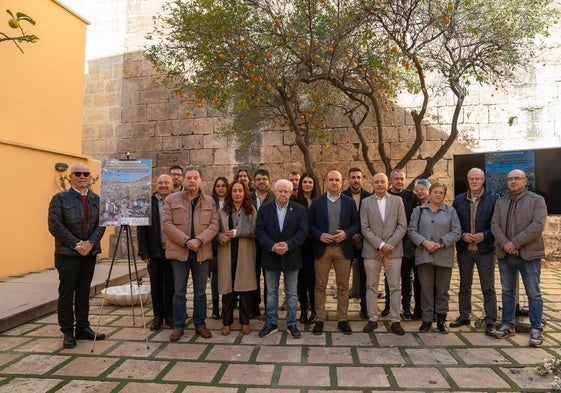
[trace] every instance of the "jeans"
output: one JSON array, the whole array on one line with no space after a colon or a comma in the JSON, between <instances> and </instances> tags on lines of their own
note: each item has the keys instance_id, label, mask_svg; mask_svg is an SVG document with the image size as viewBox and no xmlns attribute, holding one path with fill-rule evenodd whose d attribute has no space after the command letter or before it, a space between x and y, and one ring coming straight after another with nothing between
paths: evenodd
<instances>
[{"instance_id":1,"label":"jeans","mask_svg":"<svg viewBox=\"0 0 561 393\"><path fill-rule=\"evenodd\" d=\"M173 307L174 329L185 330L186 308L186 298L187 284L190 270L192 274L194 296L193 305L193 322L196 329L205 326L207 310L206 287L209 271L209 260L199 262L189 259L186 261L172 260L172 264L174 279L174 290Z\"/></svg>"},{"instance_id":2,"label":"jeans","mask_svg":"<svg viewBox=\"0 0 561 393\"><path fill-rule=\"evenodd\" d=\"M502 295L503 317L502 324L515 327L515 319L516 305L518 301L517 291L518 277L518 273L520 273L528 299L529 305L529 316L532 329L542 330L543 302L540 288L541 260L539 259L528 261L523 260L520 256L512 255L508 255L503 259L499 259L499 267L502 290Z\"/></svg>"},{"instance_id":3,"label":"jeans","mask_svg":"<svg viewBox=\"0 0 561 393\"><path fill-rule=\"evenodd\" d=\"M267 323L273 325L278 325L278 292L281 270L271 270L265 269L265 279L267 283L266 311ZM287 313L286 322L287 326L296 326L296 311L298 299L297 292L298 274L299 270L291 270L289 271L283 271L284 279Z\"/></svg>"},{"instance_id":4,"label":"jeans","mask_svg":"<svg viewBox=\"0 0 561 393\"><path fill-rule=\"evenodd\" d=\"M460 318L469 319L472 311L471 300L474 265L477 265L478 274L484 301L485 321L486 324L494 324L497 318L497 300L494 285L495 257L493 253L481 254L477 252L465 251L458 250L457 255L460 277L459 300Z\"/></svg>"}]
</instances>

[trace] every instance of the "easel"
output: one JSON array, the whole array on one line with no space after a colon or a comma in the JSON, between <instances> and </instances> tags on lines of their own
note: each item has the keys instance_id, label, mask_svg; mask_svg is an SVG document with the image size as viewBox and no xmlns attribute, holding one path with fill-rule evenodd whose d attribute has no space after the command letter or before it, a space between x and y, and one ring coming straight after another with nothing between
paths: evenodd
<instances>
[{"instance_id":1,"label":"easel","mask_svg":"<svg viewBox=\"0 0 561 393\"><path fill-rule=\"evenodd\" d=\"M99 330L107 289L109 285L114 264L116 259L117 250L123 232L125 232L126 238L129 281L132 314L133 320L133 325L136 325L134 306L134 297L133 292L131 262L131 254L138 291L138 300L141 308L142 328L147 348L149 348L145 317L143 307L143 303L141 291L142 279L138 274L138 272L134 250L134 247L130 225L121 225L119 231L116 244L107 278L105 282L105 289L103 292L102 300L95 334L91 351L93 354L97 337L97 333ZM127 157L124 161L130 161L129 154L127 152Z\"/></svg>"}]
</instances>

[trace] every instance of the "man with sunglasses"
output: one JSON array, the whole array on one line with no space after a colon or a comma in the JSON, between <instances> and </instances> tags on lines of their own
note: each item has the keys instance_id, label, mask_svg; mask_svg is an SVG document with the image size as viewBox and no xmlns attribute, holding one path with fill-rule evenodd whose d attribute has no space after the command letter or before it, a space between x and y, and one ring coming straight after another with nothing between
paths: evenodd
<instances>
[{"instance_id":1,"label":"man with sunglasses","mask_svg":"<svg viewBox=\"0 0 561 393\"><path fill-rule=\"evenodd\" d=\"M71 188L55 195L50 202L48 216L48 229L55 239L55 266L59 274L58 320L60 328L64 335L63 348L73 348L77 345L76 340L84 339L91 340L105 340L105 334L96 333L91 329L89 319L89 297L91 282L93 277L97 255L101 252L100 241L105 231L105 227L99 227L99 209L100 201L99 196L89 189L91 181L91 175L87 165L80 163L71 166L71 173L69 177Z\"/></svg>"}]
</instances>

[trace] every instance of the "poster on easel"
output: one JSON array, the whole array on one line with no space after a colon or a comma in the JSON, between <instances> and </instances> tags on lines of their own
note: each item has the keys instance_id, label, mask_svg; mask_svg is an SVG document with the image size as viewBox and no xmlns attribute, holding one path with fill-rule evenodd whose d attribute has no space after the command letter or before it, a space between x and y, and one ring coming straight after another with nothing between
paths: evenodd
<instances>
[{"instance_id":1,"label":"poster on easel","mask_svg":"<svg viewBox=\"0 0 561 393\"><path fill-rule=\"evenodd\" d=\"M151 188L152 166L150 159L103 159L101 167L100 220L100 226L119 226L123 225L138 226L145 226L150 225L151 213Z\"/></svg>"}]
</instances>

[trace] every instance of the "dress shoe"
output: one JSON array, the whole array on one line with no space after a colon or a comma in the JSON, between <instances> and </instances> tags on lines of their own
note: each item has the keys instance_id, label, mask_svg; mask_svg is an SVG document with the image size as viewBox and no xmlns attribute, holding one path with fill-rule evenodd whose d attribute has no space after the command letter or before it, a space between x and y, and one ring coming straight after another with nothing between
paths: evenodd
<instances>
[{"instance_id":1,"label":"dress shoe","mask_svg":"<svg viewBox=\"0 0 561 393\"><path fill-rule=\"evenodd\" d=\"M86 328L79 329L76 330L75 335L76 340L104 340L106 337L106 335L102 333L97 333L97 337L95 332L89 327L84 327Z\"/></svg>"},{"instance_id":2,"label":"dress shoe","mask_svg":"<svg viewBox=\"0 0 561 393\"><path fill-rule=\"evenodd\" d=\"M312 332L314 335L321 335L323 332L324 322L322 321L316 321L314 326Z\"/></svg>"},{"instance_id":3,"label":"dress shoe","mask_svg":"<svg viewBox=\"0 0 561 393\"><path fill-rule=\"evenodd\" d=\"M170 341L172 342L176 342L183 336L184 332L182 329L174 329L170 335Z\"/></svg>"},{"instance_id":4,"label":"dress shoe","mask_svg":"<svg viewBox=\"0 0 561 393\"><path fill-rule=\"evenodd\" d=\"M228 336L231 332L231 326L227 325L223 325L221 329L221 334L224 336Z\"/></svg>"},{"instance_id":5,"label":"dress shoe","mask_svg":"<svg viewBox=\"0 0 561 393\"><path fill-rule=\"evenodd\" d=\"M204 326L200 326L202 327L196 328L195 332L203 338L208 339L212 337L212 333Z\"/></svg>"},{"instance_id":6,"label":"dress shoe","mask_svg":"<svg viewBox=\"0 0 561 393\"><path fill-rule=\"evenodd\" d=\"M368 323L364 326L362 331L365 333L369 333L378 328L378 322L376 321L368 321Z\"/></svg>"},{"instance_id":7,"label":"dress shoe","mask_svg":"<svg viewBox=\"0 0 561 393\"><path fill-rule=\"evenodd\" d=\"M163 323L163 319L158 317L154 317L150 326L149 325L149 329L152 331L155 331L160 329Z\"/></svg>"},{"instance_id":8,"label":"dress shoe","mask_svg":"<svg viewBox=\"0 0 561 393\"><path fill-rule=\"evenodd\" d=\"M390 313L390 309L389 304L386 304L386 305L382 312L381 311L381 316L384 317L388 316Z\"/></svg>"},{"instance_id":9,"label":"dress shoe","mask_svg":"<svg viewBox=\"0 0 561 393\"><path fill-rule=\"evenodd\" d=\"M249 335L251 333L251 329L249 325L241 325L241 333L244 335Z\"/></svg>"},{"instance_id":10,"label":"dress shoe","mask_svg":"<svg viewBox=\"0 0 561 393\"><path fill-rule=\"evenodd\" d=\"M172 329L174 328L174 322L173 317L170 316L165 318L165 325Z\"/></svg>"},{"instance_id":11,"label":"dress shoe","mask_svg":"<svg viewBox=\"0 0 561 393\"><path fill-rule=\"evenodd\" d=\"M470 320L460 316L457 319L450 323L450 327L455 328L460 327L466 325L470 325Z\"/></svg>"},{"instance_id":12,"label":"dress shoe","mask_svg":"<svg viewBox=\"0 0 561 393\"><path fill-rule=\"evenodd\" d=\"M66 332L68 333L64 333L63 344L63 348L75 348L77 345L77 343L73 332Z\"/></svg>"},{"instance_id":13,"label":"dress shoe","mask_svg":"<svg viewBox=\"0 0 561 393\"><path fill-rule=\"evenodd\" d=\"M425 333L429 332L430 328L432 324L432 322L422 322L421 327L420 325L419 332L421 333Z\"/></svg>"},{"instance_id":14,"label":"dress shoe","mask_svg":"<svg viewBox=\"0 0 561 393\"><path fill-rule=\"evenodd\" d=\"M338 329L346 335L348 335L352 334L352 330L348 322L349 321L344 320L343 321L339 321L337 325Z\"/></svg>"},{"instance_id":15,"label":"dress shoe","mask_svg":"<svg viewBox=\"0 0 561 393\"><path fill-rule=\"evenodd\" d=\"M443 321L439 320L438 322L437 320L437 327L440 333L444 334L448 334L449 332L449 330L447 326L445 321Z\"/></svg>"},{"instance_id":16,"label":"dress shoe","mask_svg":"<svg viewBox=\"0 0 561 393\"><path fill-rule=\"evenodd\" d=\"M397 335L399 335L401 336L405 334L405 332L400 323L401 322L392 322L390 328L391 331Z\"/></svg>"}]
</instances>

